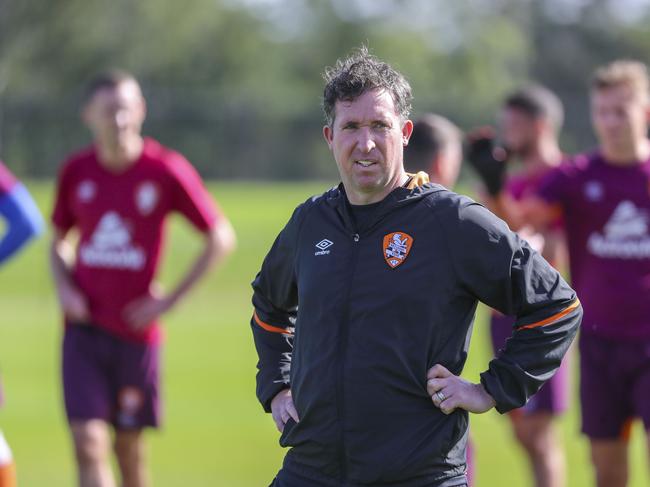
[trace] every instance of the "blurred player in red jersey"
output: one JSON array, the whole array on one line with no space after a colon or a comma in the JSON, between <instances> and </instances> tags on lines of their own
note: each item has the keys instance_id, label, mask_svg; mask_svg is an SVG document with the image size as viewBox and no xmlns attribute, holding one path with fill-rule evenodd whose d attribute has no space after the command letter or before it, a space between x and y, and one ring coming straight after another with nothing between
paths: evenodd
<instances>
[{"instance_id":1,"label":"blurred player in red jersey","mask_svg":"<svg viewBox=\"0 0 650 487\"><path fill-rule=\"evenodd\" d=\"M556 95L540 85L528 85L506 97L499 115L498 134L501 143L496 144L492 130L479 130L470 135L468 159L483 178L487 190L486 205L503 219L559 270L566 268L566 249L561 220L555 221L541 233L534 230L530 222L514 211L516 202L535 194L540 183L552 168L559 166L564 156L559 148L558 134L563 122L563 107ZM524 407L509 414L517 440L525 450L531 464L536 487L563 487L566 483L566 461L562 445L554 426L554 419L568 408L569 374L568 361L566 357L559 370ZM491 317L491 330L493 350L498 353L512 333L514 320L493 310ZM517 162L516 170L505 176L505 158L510 159L510 166Z\"/></svg>"},{"instance_id":2,"label":"blurred player in red jersey","mask_svg":"<svg viewBox=\"0 0 650 487\"><path fill-rule=\"evenodd\" d=\"M71 157L61 169L52 219L55 233L51 250L51 266L65 320L62 369L65 405L75 448L80 486L115 486L110 464L111 428L115 431L114 449L124 487L139 487L149 485L144 456L143 427L157 427L160 419L159 376L159 358L162 335L158 319L184 297L211 265L233 251L236 237L231 225L207 192L198 174L183 156L140 134L146 108L139 84L131 74L115 71L100 75L90 83L82 113L83 120L93 134L95 144ZM203 248L185 275L171 292L164 294L154 280L160 261L165 219L172 212L181 213L203 236ZM72 228L79 232L78 242L74 248L66 238Z\"/></svg>"},{"instance_id":3,"label":"blurred player in red jersey","mask_svg":"<svg viewBox=\"0 0 650 487\"><path fill-rule=\"evenodd\" d=\"M32 239L41 233L43 228L43 223L41 215L36 205L25 186L13 176L9 170L0 161L0 216L3 220L5 230L0 237L0 266L10 259ZM14 487L16 483L15 467L11 451L0 430L0 487ZM0 382L0 406L2 406L3 400L2 384Z\"/></svg>"}]
</instances>

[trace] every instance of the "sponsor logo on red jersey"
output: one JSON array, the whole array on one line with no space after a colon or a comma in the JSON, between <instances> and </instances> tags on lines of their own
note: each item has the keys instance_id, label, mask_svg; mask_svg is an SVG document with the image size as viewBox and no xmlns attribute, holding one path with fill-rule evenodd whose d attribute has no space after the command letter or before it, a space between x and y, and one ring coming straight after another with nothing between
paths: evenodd
<instances>
[{"instance_id":1,"label":"sponsor logo on red jersey","mask_svg":"<svg viewBox=\"0 0 650 487\"><path fill-rule=\"evenodd\" d=\"M136 205L138 209L143 216L149 215L155 208L160 198L158 187L155 183L148 181L143 183L137 188L135 196Z\"/></svg>"},{"instance_id":2,"label":"sponsor logo on red jersey","mask_svg":"<svg viewBox=\"0 0 650 487\"><path fill-rule=\"evenodd\" d=\"M81 182L77 187L77 196L79 200L83 203L88 203L94 199L97 191L96 184L94 181L86 179Z\"/></svg>"},{"instance_id":3,"label":"sponsor logo on red jersey","mask_svg":"<svg viewBox=\"0 0 650 487\"><path fill-rule=\"evenodd\" d=\"M85 266L90 267L120 269L138 271L143 268L146 260L144 251L133 244L130 230L119 214L113 211L109 211L103 215L96 227L89 241L80 246L79 256L81 261Z\"/></svg>"}]
</instances>

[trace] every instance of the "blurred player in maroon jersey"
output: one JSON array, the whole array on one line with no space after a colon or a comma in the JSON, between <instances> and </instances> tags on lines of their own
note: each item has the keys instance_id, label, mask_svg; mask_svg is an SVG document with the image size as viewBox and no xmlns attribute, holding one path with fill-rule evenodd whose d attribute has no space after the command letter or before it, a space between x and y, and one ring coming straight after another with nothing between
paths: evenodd
<instances>
[{"instance_id":1,"label":"blurred player in maroon jersey","mask_svg":"<svg viewBox=\"0 0 650 487\"><path fill-rule=\"evenodd\" d=\"M641 417L646 431L650 430L650 302L647 298L650 288L650 142L647 136L650 116L650 82L646 66L640 62L621 60L599 68L593 78L590 91L592 123L599 141L597 150L577 156L549 172L539 184L536 194L508 207L510 211L540 228L552 226L559 214L563 217L569 253L571 280L584 306L584 317L580 341L580 390L583 432L589 437L597 487L625 487L628 481L628 449L630 426L634 418Z\"/></svg>"},{"instance_id":2,"label":"blurred player in maroon jersey","mask_svg":"<svg viewBox=\"0 0 650 487\"><path fill-rule=\"evenodd\" d=\"M530 222L514 211L516 202L535 194L540 183L548 172L559 165L564 157L558 145L558 134L563 122L563 107L556 95L540 85L528 85L507 96L500 111L498 131L479 130L470 135L468 159L483 178L487 192L485 199L488 207L503 219L559 270L566 268L566 249L561 220L556 220L542 232L535 230ZM525 406L509 414L517 440L525 450L532 467L536 487L563 487L566 483L566 459L559 436L554 426L554 419L567 409L569 394L569 361L565 358L559 370ZM493 311L491 315L491 338L495 354L501 350L512 333L514 322L512 318ZM505 175L505 158L511 163L518 163L515 170ZM498 144L494 140L497 133L500 139Z\"/></svg>"}]
</instances>

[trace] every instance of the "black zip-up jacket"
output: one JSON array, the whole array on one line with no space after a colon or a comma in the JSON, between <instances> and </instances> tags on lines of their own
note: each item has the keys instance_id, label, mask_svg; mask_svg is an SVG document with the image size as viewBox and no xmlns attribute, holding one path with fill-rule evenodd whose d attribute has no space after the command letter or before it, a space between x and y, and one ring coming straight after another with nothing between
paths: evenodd
<instances>
[{"instance_id":1,"label":"black zip-up jacket","mask_svg":"<svg viewBox=\"0 0 650 487\"><path fill-rule=\"evenodd\" d=\"M579 326L582 311L575 294L555 269L487 209L471 200L431 183L416 188L399 187L387 196L367 219L356 226L342 185L300 205L277 238L253 283L255 312L251 324L258 353L257 396L268 413L272 399L281 390L289 387L301 422L288 421L279 443L290 448L283 469L331 486L464 486L468 413L460 409L446 416L433 404L426 387L428 369L439 362L456 375L463 371L478 300L517 319L512 337L480 378L501 413L521 406L555 373Z\"/></svg>"}]
</instances>

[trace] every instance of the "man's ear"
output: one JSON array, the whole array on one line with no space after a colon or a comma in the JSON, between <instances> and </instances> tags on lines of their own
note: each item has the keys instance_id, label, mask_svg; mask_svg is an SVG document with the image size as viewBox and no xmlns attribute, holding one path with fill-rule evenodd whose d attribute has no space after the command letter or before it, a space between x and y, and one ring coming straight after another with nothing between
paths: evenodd
<instances>
[{"instance_id":1,"label":"man's ear","mask_svg":"<svg viewBox=\"0 0 650 487\"><path fill-rule=\"evenodd\" d=\"M402 128L403 144L404 147L406 147L411 136L413 131L413 122L410 120L406 120Z\"/></svg>"},{"instance_id":2,"label":"man's ear","mask_svg":"<svg viewBox=\"0 0 650 487\"><path fill-rule=\"evenodd\" d=\"M332 146L333 136L333 128L326 124L323 128L323 135L331 151Z\"/></svg>"}]
</instances>

